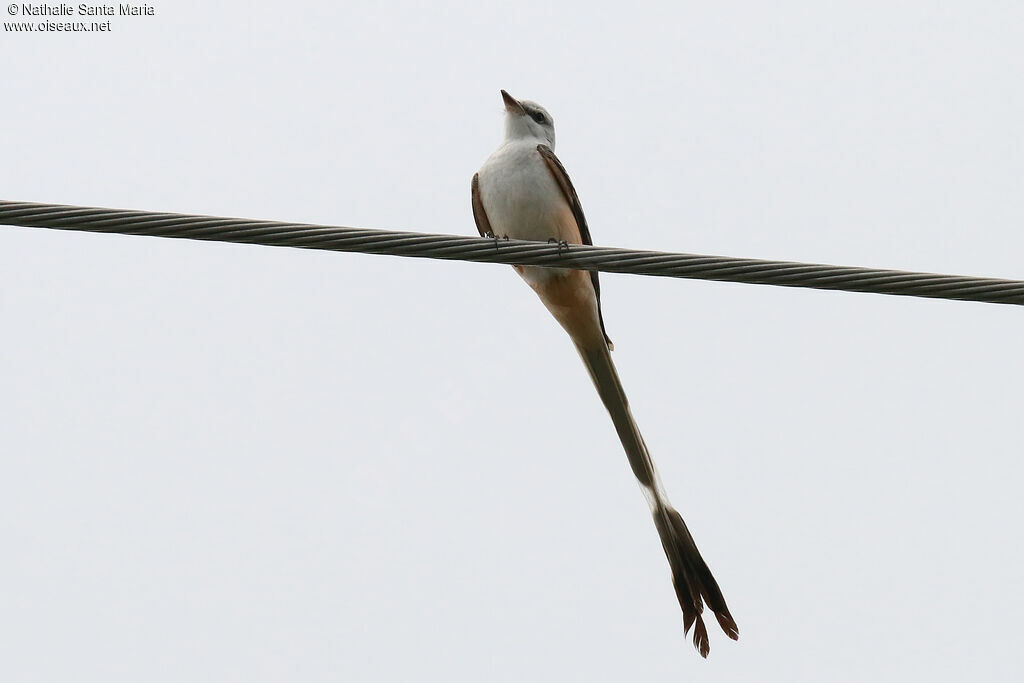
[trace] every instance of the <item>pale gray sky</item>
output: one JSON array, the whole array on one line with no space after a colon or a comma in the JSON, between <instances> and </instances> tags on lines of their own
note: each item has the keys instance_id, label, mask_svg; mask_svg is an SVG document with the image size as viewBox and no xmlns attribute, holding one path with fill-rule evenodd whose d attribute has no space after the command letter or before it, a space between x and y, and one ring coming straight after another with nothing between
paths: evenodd
<instances>
[{"instance_id":1,"label":"pale gray sky","mask_svg":"<svg viewBox=\"0 0 1024 683\"><path fill-rule=\"evenodd\" d=\"M713 630L711 658L703 662L684 637L666 560L610 422L567 338L509 267L0 227L0 678L4 681L621 681L1009 680L1020 674L1024 588L1021 415L1023 311L1015 307L611 275L603 278L604 314L635 414L670 491L721 585L742 633L737 644ZM157 1L155 17L113 18L109 34L3 33L1 197L8 199L473 234L468 181L502 136L500 88L544 104L555 117L559 154L576 183L597 244L1024 278L1023 7L1017 2L956 3L644 3L210 3Z\"/></svg>"}]
</instances>

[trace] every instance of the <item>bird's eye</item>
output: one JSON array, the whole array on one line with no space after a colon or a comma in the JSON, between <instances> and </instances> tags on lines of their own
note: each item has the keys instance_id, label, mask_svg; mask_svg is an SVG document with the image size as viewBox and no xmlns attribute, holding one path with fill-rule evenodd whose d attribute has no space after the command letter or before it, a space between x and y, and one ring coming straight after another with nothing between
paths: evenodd
<instances>
[{"instance_id":1,"label":"bird's eye","mask_svg":"<svg viewBox=\"0 0 1024 683\"><path fill-rule=\"evenodd\" d=\"M538 123L544 123L544 115L541 111L536 111L531 113L531 117Z\"/></svg>"}]
</instances>

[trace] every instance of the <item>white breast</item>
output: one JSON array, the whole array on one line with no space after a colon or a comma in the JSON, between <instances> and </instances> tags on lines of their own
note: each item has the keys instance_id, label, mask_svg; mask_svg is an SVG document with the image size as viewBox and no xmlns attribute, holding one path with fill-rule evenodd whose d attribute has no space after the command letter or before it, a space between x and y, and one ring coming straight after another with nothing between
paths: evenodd
<instances>
[{"instance_id":1,"label":"white breast","mask_svg":"<svg viewBox=\"0 0 1024 683\"><path fill-rule=\"evenodd\" d=\"M529 240L546 241L551 238L578 241L565 233L564 222L568 204L562 191L536 148L537 140L519 140L505 143L490 156L479 171L481 200L495 236Z\"/></svg>"}]
</instances>

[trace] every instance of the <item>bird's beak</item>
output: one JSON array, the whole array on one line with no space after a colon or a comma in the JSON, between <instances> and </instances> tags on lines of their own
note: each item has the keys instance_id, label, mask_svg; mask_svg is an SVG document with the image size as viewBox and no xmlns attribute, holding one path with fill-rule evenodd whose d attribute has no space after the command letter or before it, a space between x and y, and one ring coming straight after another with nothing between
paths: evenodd
<instances>
[{"instance_id":1,"label":"bird's beak","mask_svg":"<svg viewBox=\"0 0 1024 683\"><path fill-rule=\"evenodd\" d=\"M525 115L525 110L520 102L514 98L506 91L502 88L501 93L505 106L506 112L522 115Z\"/></svg>"}]
</instances>

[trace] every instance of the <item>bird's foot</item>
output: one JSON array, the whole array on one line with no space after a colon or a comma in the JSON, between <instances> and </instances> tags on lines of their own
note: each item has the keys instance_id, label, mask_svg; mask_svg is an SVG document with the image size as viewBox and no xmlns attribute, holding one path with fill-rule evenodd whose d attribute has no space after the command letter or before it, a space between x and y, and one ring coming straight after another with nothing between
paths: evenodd
<instances>
[{"instance_id":1,"label":"bird's foot","mask_svg":"<svg viewBox=\"0 0 1024 683\"><path fill-rule=\"evenodd\" d=\"M559 256L563 253L563 248L566 253L569 251L569 243L565 240L560 240L553 237L547 240L548 243L557 243L557 252Z\"/></svg>"},{"instance_id":2,"label":"bird's foot","mask_svg":"<svg viewBox=\"0 0 1024 683\"><path fill-rule=\"evenodd\" d=\"M496 252L498 252L499 241L508 241L509 237L506 235L501 238L489 231L483 235L487 238L494 240L494 244Z\"/></svg>"}]
</instances>

